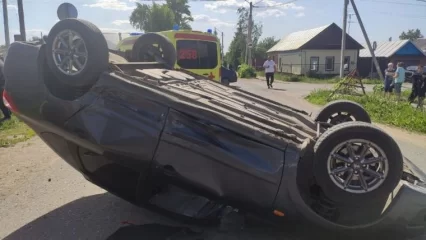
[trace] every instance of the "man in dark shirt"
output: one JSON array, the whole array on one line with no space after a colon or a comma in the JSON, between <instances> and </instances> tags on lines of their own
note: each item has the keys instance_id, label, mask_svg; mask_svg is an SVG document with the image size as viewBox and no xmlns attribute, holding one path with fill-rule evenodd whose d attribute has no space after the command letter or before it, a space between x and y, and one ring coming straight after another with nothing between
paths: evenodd
<instances>
[{"instance_id":1,"label":"man in dark shirt","mask_svg":"<svg viewBox=\"0 0 426 240\"><path fill-rule=\"evenodd\" d=\"M417 71L413 73L412 78L412 90L410 95L408 99L410 103L413 103L417 97L421 98L420 94L423 87L424 82L423 75L423 66L419 65Z\"/></svg>"},{"instance_id":2,"label":"man in dark shirt","mask_svg":"<svg viewBox=\"0 0 426 240\"><path fill-rule=\"evenodd\" d=\"M426 90L426 80L423 76L424 69L422 65L420 65L417 70L417 71L413 76L412 78L413 82L413 89L409 99L410 103L414 102L415 98L418 97L418 103L417 107L423 109L423 103L425 98Z\"/></svg>"},{"instance_id":3,"label":"man in dark shirt","mask_svg":"<svg viewBox=\"0 0 426 240\"><path fill-rule=\"evenodd\" d=\"M2 97L5 84L4 69L4 63L1 59L0 62L0 110L2 111L3 115L3 119L0 120L1 121L7 120L11 118L11 114L10 111L5 105L3 101L3 97Z\"/></svg>"}]
</instances>

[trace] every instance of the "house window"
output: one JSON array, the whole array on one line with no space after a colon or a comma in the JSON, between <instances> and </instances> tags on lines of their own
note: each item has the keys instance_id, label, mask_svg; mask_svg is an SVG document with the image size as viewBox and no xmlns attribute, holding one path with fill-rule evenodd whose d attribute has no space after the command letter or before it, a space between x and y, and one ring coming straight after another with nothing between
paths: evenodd
<instances>
[{"instance_id":1,"label":"house window","mask_svg":"<svg viewBox=\"0 0 426 240\"><path fill-rule=\"evenodd\" d=\"M350 63L350 56L345 56L344 61L344 69L345 71L349 71Z\"/></svg>"},{"instance_id":2,"label":"house window","mask_svg":"<svg viewBox=\"0 0 426 240\"><path fill-rule=\"evenodd\" d=\"M311 57L310 60L310 71L318 71L319 65L319 57Z\"/></svg>"},{"instance_id":3,"label":"house window","mask_svg":"<svg viewBox=\"0 0 426 240\"><path fill-rule=\"evenodd\" d=\"M328 71L334 71L334 56L330 57L326 57L325 62L325 70Z\"/></svg>"},{"instance_id":4,"label":"house window","mask_svg":"<svg viewBox=\"0 0 426 240\"><path fill-rule=\"evenodd\" d=\"M279 58L279 66L278 64L280 72L283 70L281 70L282 66L282 58Z\"/></svg>"}]
</instances>

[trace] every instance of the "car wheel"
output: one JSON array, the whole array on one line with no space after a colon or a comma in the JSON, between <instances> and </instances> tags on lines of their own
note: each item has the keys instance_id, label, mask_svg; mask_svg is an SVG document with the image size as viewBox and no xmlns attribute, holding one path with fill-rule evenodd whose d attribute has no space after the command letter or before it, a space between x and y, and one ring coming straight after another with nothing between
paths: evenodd
<instances>
[{"instance_id":1,"label":"car wheel","mask_svg":"<svg viewBox=\"0 0 426 240\"><path fill-rule=\"evenodd\" d=\"M55 24L50 31L46 43L46 60L49 67L56 78L66 86L77 87L84 87L92 85L98 80L100 74L108 68L109 55L107 42L99 29L93 24L87 21L79 19L73 19L71 18L62 20Z\"/></svg>"},{"instance_id":2,"label":"car wheel","mask_svg":"<svg viewBox=\"0 0 426 240\"><path fill-rule=\"evenodd\" d=\"M229 80L230 79L224 78L222 80L221 78L221 83L226 86L229 86L230 83Z\"/></svg>"},{"instance_id":3,"label":"car wheel","mask_svg":"<svg viewBox=\"0 0 426 240\"><path fill-rule=\"evenodd\" d=\"M371 123L371 120L369 115L363 107L359 104L351 101L343 100L336 100L338 101L333 101L324 106L318 113L315 119L315 121L327 123L331 125L336 125L345 122L357 121Z\"/></svg>"},{"instance_id":4,"label":"car wheel","mask_svg":"<svg viewBox=\"0 0 426 240\"><path fill-rule=\"evenodd\" d=\"M138 38L133 46L132 51L132 61L143 62L151 61L155 61L165 63L168 67L173 68L176 62L177 57L175 48L171 41L164 36L157 33L145 33Z\"/></svg>"},{"instance_id":5,"label":"car wheel","mask_svg":"<svg viewBox=\"0 0 426 240\"><path fill-rule=\"evenodd\" d=\"M347 122L330 128L323 134L319 138L314 147L315 155L315 160L314 173L317 182L322 189L326 196L336 203L350 206L378 201L388 197L397 185L401 178L403 169L403 156L396 142L387 134L380 129L371 124L360 122Z\"/></svg>"}]
</instances>

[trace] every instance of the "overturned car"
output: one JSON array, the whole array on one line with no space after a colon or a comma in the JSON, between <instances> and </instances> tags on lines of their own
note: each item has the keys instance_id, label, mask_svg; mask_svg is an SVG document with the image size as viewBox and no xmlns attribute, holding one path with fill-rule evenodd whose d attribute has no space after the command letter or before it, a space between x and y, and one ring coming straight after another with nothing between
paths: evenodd
<instances>
[{"instance_id":1,"label":"overturned car","mask_svg":"<svg viewBox=\"0 0 426 240\"><path fill-rule=\"evenodd\" d=\"M419 234L423 232L426 224L426 192L423 176L402 154L396 142L386 133L372 124L370 118L361 105L347 101L338 101L328 104L313 118L307 113L239 89L232 88L181 69L173 69L171 62L129 62L109 52L106 41L99 29L91 23L80 19L63 19L54 25L44 43L15 42L10 46L4 67L6 82L3 97L10 109L27 124L60 156L90 181L116 195L137 205L197 220L218 219L232 209L253 213L268 219L303 218L323 227L343 231L380 229L384 228ZM136 47L145 47L143 42Z\"/></svg>"}]
</instances>

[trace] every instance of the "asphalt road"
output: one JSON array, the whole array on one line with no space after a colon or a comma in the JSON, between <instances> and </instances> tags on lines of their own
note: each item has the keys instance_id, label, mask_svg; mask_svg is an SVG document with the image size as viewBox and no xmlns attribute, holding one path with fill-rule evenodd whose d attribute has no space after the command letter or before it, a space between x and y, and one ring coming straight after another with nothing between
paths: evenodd
<instances>
[{"instance_id":1,"label":"asphalt road","mask_svg":"<svg viewBox=\"0 0 426 240\"><path fill-rule=\"evenodd\" d=\"M37 137L25 143L21 143L11 148L0 148L0 239L14 240L19 239L104 239L121 226L123 221L127 221L135 224L160 223L175 225L175 221L132 205L110 194L88 182L77 172L63 161ZM315 88L328 87L324 85L295 83L276 83L274 90L268 90L264 82L257 80L244 80L233 85L277 101L310 111L314 111L319 108L302 100L302 97ZM426 153L426 148L419 145L421 140L425 144L426 137L407 133L390 129L397 138L400 145L406 155L420 165ZM303 232L283 234L269 238L261 232L241 239L273 239L292 240L313 239L312 233ZM426 169L424 162L421 168Z\"/></svg>"}]
</instances>

